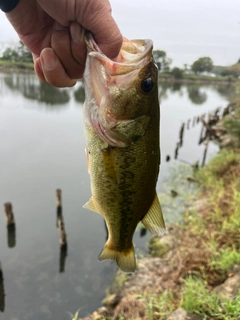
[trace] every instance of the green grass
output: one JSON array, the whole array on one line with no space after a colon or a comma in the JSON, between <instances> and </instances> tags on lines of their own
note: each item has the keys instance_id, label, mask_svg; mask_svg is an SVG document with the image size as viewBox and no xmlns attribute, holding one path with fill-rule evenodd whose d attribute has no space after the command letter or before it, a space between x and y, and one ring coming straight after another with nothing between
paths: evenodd
<instances>
[{"instance_id":1,"label":"green grass","mask_svg":"<svg viewBox=\"0 0 240 320\"><path fill-rule=\"evenodd\" d=\"M231 267L235 264L240 264L240 253L234 248L233 248L227 247L229 248L224 248L217 252L215 254L212 258L210 262L210 263L213 267L222 271L229 271Z\"/></svg>"},{"instance_id":2,"label":"green grass","mask_svg":"<svg viewBox=\"0 0 240 320\"><path fill-rule=\"evenodd\" d=\"M30 62L13 62L4 60L0 60L0 66L2 66L11 68L28 69L32 69L33 71L34 65L34 64Z\"/></svg>"},{"instance_id":3,"label":"green grass","mask_svg":"<svg viewBox=\"0 0 240 320\"><path fill-rule=\"evenodd\" d=\"M181 293L181 306L188 311L204 316L208 319L210 317L221 320L235 320L240 319L240 291L238 296L231 300L220 299L214 292L210 292L207 288L207 285L199 278L190 277L184 280L185 285Z\"/></svg>"},{"instance_id":4,"label":"green grass","mask_svg":"<svg viewBox=\"0 0 240 320\"><path fill-rule=\"evenodd\" d=\"M232 116L232 114L227 117L224 124L226 128L230 133L236 137L237 141L237 145L239 148L240 144L240 104L236 109L234 114Z\"/></svg>"},{"instance_id":5,"label":"green grass","mask_svg":"<svg viewBox=\"0 0 240 320\"><path fill-rule=\"evenodd\" d=\"M142 299L144 302L146 306L145 315L145 319L151 320L158 319L165 319L174 311L174 307L175 301L173 293L171 290L165 290L160 294L156 294L138 295L135 297Z\"/></svg>"}]
</instances>

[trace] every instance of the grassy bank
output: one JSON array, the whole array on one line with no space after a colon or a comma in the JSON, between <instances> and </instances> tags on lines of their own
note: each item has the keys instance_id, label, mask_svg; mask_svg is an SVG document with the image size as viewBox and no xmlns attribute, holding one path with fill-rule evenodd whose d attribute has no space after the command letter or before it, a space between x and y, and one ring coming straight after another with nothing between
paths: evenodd
<instances>
[{"instance_id":1,"label":"grassy bank","mask_svg":"<svg viewBox=\"0 0 240 320\"><path fill-rule=\"evenodd\" d=\"M240 85L240 80L231 76L218 76L214 77L214 76L190 74L183 73L183 74L182 78L178 78L180 79L174 77L171 72L167 72L169 73L159 73L159 82L163 82L165 81L170 82L187 83L191 83L193 82L201 84L229 84L234 84L239 83Z\"/></svg>"},{"instance_id":2,"label":"grassy bank","mask_svg":"<svg viewBox=\"0 0 240 320\"><path fill-rule=\"evenodd\" d=\"M18 73L27 72L32 72L34 71L34 67L33 63L25 62L13 62L2 60L0 60L0 72L14 72Z\"/></svg>"},{"instance_id":3,"label":"grassy bank","mask_svg":"<svg viewBox=\"0 0 240 320\"><path fill-rule=\"evenodd\" d=\"M167 320L174 310L182 308L188 313L190 319L204 319L235 320L240 319L240 285L231 292L225 293L221 286L233 278L238 273L240 278L240 151L235 143L240 143L240 111L236 110L234 114L227 117L227 130L235 135L234 144L227 149L222 149L216 157L205 167L197 171L193 172L192 181L198 185L198 192L186 211L184 217L184 222L169 226L169 231L167 235L161 238L155 237L150 243L150 255L138 261L138 271L130 276L118 272L113 286L104 302L104 307L85 319L99 319L103 320L116 319L128 320L133 319L156 320ZM178 187L181 188L181 180ZM200 318L195 318L197 314Z\"/></svg>"}]
</instances>

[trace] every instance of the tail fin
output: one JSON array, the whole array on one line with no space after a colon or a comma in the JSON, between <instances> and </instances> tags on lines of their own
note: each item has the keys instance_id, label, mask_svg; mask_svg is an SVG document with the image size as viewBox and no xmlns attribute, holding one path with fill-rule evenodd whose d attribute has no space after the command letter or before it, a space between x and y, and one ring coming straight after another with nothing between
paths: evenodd
<instances>
[{"instance_id":1,"label":"tail fin","mask_svg":"<svg viewBox=\"0 0 240 320\"><path fill-rule=\"evenodd\" d=\"M108 248L107 243L106 243L103 249L98 258L99 261L110 259L116 261L117 264L120 269L124 272L128 273L132 273L135 271L136 267L136 262L133 244L130 249L122 251L118 251L111 249Z\"/></svg>"}]
</instances>

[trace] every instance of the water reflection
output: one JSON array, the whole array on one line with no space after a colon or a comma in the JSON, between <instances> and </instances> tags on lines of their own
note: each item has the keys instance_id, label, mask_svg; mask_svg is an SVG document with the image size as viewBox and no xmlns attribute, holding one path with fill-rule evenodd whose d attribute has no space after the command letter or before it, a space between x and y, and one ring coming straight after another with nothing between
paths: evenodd
<instances>
[{"instance_id":1,"label":"water reflection","mask_svg":"<svg viewBox=\"0 0 240 320\"><path fill-rule=\"evenodd\" d=\"M160 82L159 87L159 95L160 101L165 100L169 97L169 94L176 92L181 96L184 94L184 90L186 89L188 94L188 96L191 102L195 104L200 105L207 101L207 96L206 92L202 91L202 86L194 84L182 84L177 82L175 83L164 83ZM218 88L219 90L218 86L216 89Z\"/></svg>"},{"instance_id":2,"label":"water reflection","mask_svg":"<svg viewBox=\"0 0 240 320\"><path fill-rule=\"evenodd\" d=\"M16 245L16 227L15 223L14 214L12 208L12 204L9 202L4 204L4 208L7 224L7 237L8 247L11 248L15 247Z\"/></svg>"},{"instance_id":3,"label":"water reflection","mask_svg":"<svg viewBox=\"0 0 240 320\"><path fill-rule=\"evenodd\" d=\"M5 297L4 282L2 267L1 262L0 263L0 312L4 312L5 308Z\"/></svg>"},{"instance_id":4,"label":"water reflection","mask_svg":"<svg viewBox=\"0 0 240 320\"><path fill-rule=\"evenodd\" d=\"M38 101L39 102L45 103L52 106L57 105L66 105L70 101L71 97L71 91L73 91L73 95L77 103L78 102L83 103L85 99L85 93L83 83L82 81L79 81L77 85L73 88L61 89L63 88L57 88L45 83L38 81L35 75L9 74L0 79L4 82L4 83L11 91L21 93L25 98Z\"/></svg>"},{"instance_id":5,"label":"water reflection","mask_svg":"<svg viewBox=\"0 0 240 320\"><path fill-rule=\"evenodd\" d=\"M62 193L61 189L57 189L56 191L57 209L56 208L57 216L57 227L59 230L60 253L59 266L59 273L61 273L65 272L65 265L68 249L67 239L67 235L65 230L65 226L62 211Z\"/></svg>"},{"instance_id":6,"label":"water reflection","mask_svg":"<svg viewBox=\"0 0 240 320\"><path fill-rule=\"evenodd\" d=\"M84 87L82 82L78 89L74 92L74 96L76 101L82 103L85 101L85 92Z\"/></svg>"},{"instance_id":7,"label":"water reflection","mask_svg":"<svg viewBox=\"0 0 240 320\"><path fill-rule=\"evenodd\" d=\"M188 92L188 96L192 103L199 105L203 104L207 99L207 95L206 93L201 91L199 87L200 86L192 85L188 85L187 88Z\"/></svg>"},{"instance_id":8,"label":"water reflection","mask_svg":"<svg viewBox=\"0 0 240 320\"><path fill-rule=\"evenodd\" d=\"M1 258L8 276L5 282L7 293L12 298L4 302L3 275L0 281L0 301L1 309L6 308L1 318L5 320L18 318L36 320L61 318L66 310L73 311L81 307L80 317L84 317L99 306L104 295L104 291L111 281L116 268L111 261L96 262L107 232L104 228L104 221L100 216L90 212L86 214L81 208L90 195L89 177L85 163L83 130L80 106L84 99L83 83L78 82L76 86L67 90L55 89L40 83L34 75L0 75L0 91L2 102L0 108L0 150L1 156L0 177L0 200L13 199L18 212L17 218L18 230L21 229L21 239L17 239L19 244L15 250L9 250L6 244L5 233L0 230L0 246ZM158 191L161 190L163 180L169 179L169 169L174 160L174 151L177 158L191 164L198 160L201 164L204 150L203 143L198 147L202 113L207 113L218 105L227 102L216 94L216 89L203 87L208 97L208 102L201 105L201 112L189 100L187 85L173 84L160 84L159 89L162 101L161 112L161 149L162 157L161 172L158 184ZM144 252L146 251L145 229L140 229L134 236L134 244ZM61 185L65 194L63 206L61 196L54 205L52 193L56 185ZM214 150L210 141L206 155L207 159L217 151L217 146ZM184 120L185 125L181 140L180 132ZM169 222L174 220L165 211L165 215ZM202 134L203 139L207 130L204 126ZM54 112L37 112L42 109ZM54 111L61 108L62 112L58 114ZM66 231L72 236L67 239ZM19 98L16 109L16 97ZM61 241L56 247L56 240ZM53 216L49 214L54 209ZM170 190L175 190L173 185Z\"/></svg>"}]
</instances>

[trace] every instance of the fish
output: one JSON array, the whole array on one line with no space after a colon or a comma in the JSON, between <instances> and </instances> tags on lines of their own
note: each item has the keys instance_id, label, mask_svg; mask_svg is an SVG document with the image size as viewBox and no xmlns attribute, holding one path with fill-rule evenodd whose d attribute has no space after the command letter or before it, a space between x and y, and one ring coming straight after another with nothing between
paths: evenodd
<instances>
[{"instance_id":1,"label":"fish","mask_svg":"<svg viewBox=\"0 0 240 320\"><path fill-rule=\"evenodd\" d=\"M140 220L148 230L155 235L162 235L165 231L165 225L160 203L156 191L156 185L158 178L160 162L159 130L160 120L160 112L158 96L158 71L152 56L153 44L151 40L130 40L123 38L122 46L116 59L111 60L101 51L90 32L86 32L85 39L88 52L83 78L85 90L85 100L83 108L84 129L86 142L86 154L91 184L92 197L83 207L100 214L105 220L108 231L108 238L98 258L101 261L107 259L114 260L123 272L132 273L136 270L136 260L133 243L133 235Z\"/></svg>"}]
</instances>

